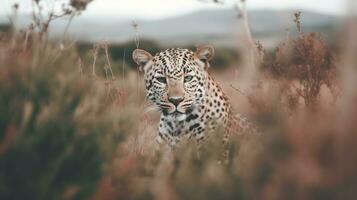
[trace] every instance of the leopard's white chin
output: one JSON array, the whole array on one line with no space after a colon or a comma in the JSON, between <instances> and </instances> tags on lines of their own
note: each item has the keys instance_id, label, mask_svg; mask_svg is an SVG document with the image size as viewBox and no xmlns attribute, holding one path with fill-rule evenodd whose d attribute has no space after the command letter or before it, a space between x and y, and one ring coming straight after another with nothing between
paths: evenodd
<instances>
[{"instance_id":1,"label":"leopard's white chin","mask_svg":"<svg viewBox=\"0 0 357 200\"><path fill-rule=\"evenodd\" d=\"M178 113L176 117L178 121L184 121L186 118L186 114L183 114L179 113L179 115Z\"/></svg>"},{"instance_id":2,"label":"leopard's white chin","mask_svg":"<svg viewBox=\"0 0 357 200\"><path fill-rule=\"evenodd\" d=\"M171 120L178 121L180 122L185 120L187 116L185 113L183 113L175 111L176 112L171 113L168 115Z\"/></svg>"}]
</instances>

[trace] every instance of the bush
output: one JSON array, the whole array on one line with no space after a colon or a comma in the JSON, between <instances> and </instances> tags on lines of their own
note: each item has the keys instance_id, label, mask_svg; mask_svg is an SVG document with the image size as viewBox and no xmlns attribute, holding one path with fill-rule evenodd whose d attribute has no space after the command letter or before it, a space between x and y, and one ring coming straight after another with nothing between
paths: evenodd
<instances>
[{"instance_id":1,"label":"bush","mask_svg":"<svg viewBox=\"0 0 357 200\"><path fill-rule=\"evenodd\" d=\"M19 45L12 46L5 38L0 45L0 152L0 199L87 199L93 192L102 173L102 166L106 159L106 155L101 145L106 135L116 135L111 121L106 120L109 110L109 105L96 106L88 105L89 102L100 101L105 98L105 94L94 90L94 82L90 79L83 78L77 71L76 54L72 49L62 52L52 45L44 45L38 41L34 40L33 45L25 50ZM111 143L106 141L107 146Z\"/></svg>"},{"instance_id":2,"label":"bush","mask_svg":"<svg viewBox=\"0 0 357 200\"><path fill-rule=\"evenodd\" d=\"M295 20L299 34L298 38L289 40L280 44L276 50L274 60L265 67L272 73L275 78L281 79L285 83L289 82L287 91L294 91L294 94L289 92L290 99L293 103L299 100L292 100L300 97L303 98L305 105L309 106L310 105L316 104L319 97L322 86L326 85L333 94L335 91L333 81L336 81L337 70L335 54L330 50L328 46L319 34L315 33L306 34L301 31L301 24L300 17L301 13L295 13ZM296 85L295 81L299 82Z\"/></svg>"}]
</instances>

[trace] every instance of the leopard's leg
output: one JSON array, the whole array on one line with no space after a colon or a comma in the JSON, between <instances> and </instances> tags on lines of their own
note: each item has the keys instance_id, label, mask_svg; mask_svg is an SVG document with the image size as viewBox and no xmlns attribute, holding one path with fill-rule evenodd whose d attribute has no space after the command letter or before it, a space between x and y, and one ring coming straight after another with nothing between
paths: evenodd
<instances>
[{"instance_id":1,"label":"leopard's leg","mask_svg":"<svg viewBox=\"0 0 357 200\"><path fill-rule=\"evenodd\" d=\"M171 152L171 154L173 154L176 148L175 149L177 142L175 139L168 136L164 134L159 131L159 132L155 139L157 144L155 150L155 155L159 155L160 149L165 148L165 152Z\"/></svg>"},{"instance_id":2,"label":"leopard's leg","mask_svg":"<svg viewBox=\"0 0 357 200\"><path fill-rule=\"evenodd\" d=\"M163 144L165 139L164 138L162 133L160 132L159 131L155 139L155 140L157 144L157 146L159 146Z\"/></svg>"}]
</instances>

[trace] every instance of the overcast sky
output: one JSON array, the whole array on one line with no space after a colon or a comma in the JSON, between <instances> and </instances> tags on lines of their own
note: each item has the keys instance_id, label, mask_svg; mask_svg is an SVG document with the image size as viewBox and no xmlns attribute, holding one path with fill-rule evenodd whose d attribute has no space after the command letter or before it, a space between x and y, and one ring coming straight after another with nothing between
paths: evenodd
<instances>
[{"instance_id":1,"label":"overcast sky","mask_svg":"<svg viewBox=\"0 0 357 200\"><path fill-rule=\"evenodd\" d=\"M152 19L165 18L165 17L178 15L197 10L206 9L212 9L230 7L235 0L227 0L227 5L218 5L210 3L204 3L197 0L94 0L89 6L83 15L95 17L97 16L104 17L121 17L137 19L138 18ZM347 0L247 0L247 5L249 9L305 9L318 12L337 15L343 15L345 12ZM31 0L0 0L0 14L3 13L8 14L10 11L9 7L15 2L20 3L20 12L28 12L31 8ZM47 0L46 1L54 2L57 0Z\"/></svg>"}]
</instances>

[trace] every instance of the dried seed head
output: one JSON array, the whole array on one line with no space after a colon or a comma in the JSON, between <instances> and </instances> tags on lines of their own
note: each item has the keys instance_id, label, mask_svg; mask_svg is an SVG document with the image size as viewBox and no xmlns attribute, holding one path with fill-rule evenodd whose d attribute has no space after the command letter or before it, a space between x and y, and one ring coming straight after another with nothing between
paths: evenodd
<instances>
[{"instance_id":1,"label":"dried seed head","mask_svg":"<svg viewBox=\"0 0 357 200\"><path fill-rule=\"evenodd\" d=\"M17 10L19 9L19 4L18 3L14 3L13 6L14 9Z\"/></svg>"},{"instance_id":2,"label":"dried seed head","mask_svg":"<svg viewBox=\"0 0 357 200\"><path fill-rule=\"evenodd\" d=\"M86 9L87 5L93 0L71 0L70 3L71 6L78 11L82 11Z\"/></svg>"}]
</instances>

